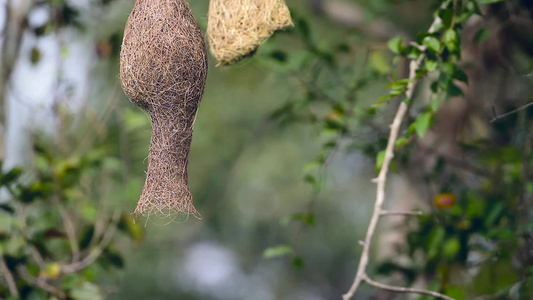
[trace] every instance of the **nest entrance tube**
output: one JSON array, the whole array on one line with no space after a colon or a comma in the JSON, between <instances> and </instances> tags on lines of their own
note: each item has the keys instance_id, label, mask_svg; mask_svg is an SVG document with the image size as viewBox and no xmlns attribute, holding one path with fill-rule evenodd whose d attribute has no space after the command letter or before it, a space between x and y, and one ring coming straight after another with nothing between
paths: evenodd
<instances>
[{"instance_id":1,"label":"nest entrance tube","mask_svg":"<svg viewBox=\"0 0 533 300\"><path fill-rule=\"evenodd\" d=\"M188 184L187 165L195 115L203 93L207 71L206 49L203 37L186 0L137 0L126 24L120 57L120 77L123 90L133 103L145 110L151 118L152 132L145 185L134 213L147 216L154 214L173 216L179 213L192 214L199 218L199 214L194 207Z\"/></svg>"},{"instance_id":2,"label":"nest entrance tube","mask_svg":"<svg viewBox=\"0 0 533 300\"><path fill-rule=\"evenodd\" d=\"M166 216L170 216L180 213L192 214L198 217L200 216L194 207L192 201L192 196L188 187L188 181L187 164L190 144L192 139L192 124L189 126L190 130L185 130L176 126L175 117L171 115L152 117L152 134L148 159L148 169L144 188L142 192L140 200L135 210L135 214L148 215L155 213Z\"/></svg>"}]
</instances>

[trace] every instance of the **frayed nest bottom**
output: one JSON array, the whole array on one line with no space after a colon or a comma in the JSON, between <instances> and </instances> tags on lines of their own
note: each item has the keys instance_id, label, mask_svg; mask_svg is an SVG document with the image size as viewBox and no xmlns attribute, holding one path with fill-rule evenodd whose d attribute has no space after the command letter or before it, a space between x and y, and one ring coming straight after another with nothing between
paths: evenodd
<instances>
[{"instance_id":1,"label":"frayed nest bottom","mask_svg":"<svg viewBox=\"0 0 533 300\"><path fill-rule=\"evenodd\" d=\"M147 217L154 215L161 217L174 219L179 216L187 216L192 215L201 220L201 216L195 208L193 204L192 197L188 185L188 177L187 170L189 149L192 138L192 124L188 125L185 129L180 126L183 124L156 120L152 119L152 126L153 132L148 160L148 167L145 184L141 196L134 213L139 216L139 215Z\"/></svg>"}]
</instances>

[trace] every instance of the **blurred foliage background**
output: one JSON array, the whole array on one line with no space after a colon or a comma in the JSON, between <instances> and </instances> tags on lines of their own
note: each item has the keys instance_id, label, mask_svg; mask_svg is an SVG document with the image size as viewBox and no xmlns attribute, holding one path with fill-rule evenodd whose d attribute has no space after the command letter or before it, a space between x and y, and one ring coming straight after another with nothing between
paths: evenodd
<instances>
[{"instance_id":1,"label":"blurred foliage background","mask_svg":"<svg viewBox=\"0 0 533 300\"><path fill-rule=\"evenodd\" d=\"M143 186L150 135L150 119L123 96L118 79L118 59L123 27L134 1L110 0L72 1L5 0L2 33L2 157L0 232L0 295L1 299L339 299L353 281L361 249L357 242L364 236L375 196L374 178L387 141L389 125L406 86L407 59L426 53L420 82L399 142L388 189L387 210L425 210L422 217L387 217L381 222L369 271L373 278L398 285L427 287L459 299L533 299L531 195L533 188L530 173L533 140L531 103L533 64L533 6L526 0L490 1L450 1L440 10L441 1L413 0L288 0L295 26L270 38L255 55L231 67L217 67L211 59L206 90L196 121L189 165L189 180L195 204L204 219L180 218L172 222L156 218L134 220L132 213ZM356 299L400 299L409 298L363 286ZM208 0L191 1L190 5L202 29L206 29ZM444 28L435 35L423 34L436 15L443 19ZM423 51L409 41L426 46Z\"/></svg>"}]
</instances>

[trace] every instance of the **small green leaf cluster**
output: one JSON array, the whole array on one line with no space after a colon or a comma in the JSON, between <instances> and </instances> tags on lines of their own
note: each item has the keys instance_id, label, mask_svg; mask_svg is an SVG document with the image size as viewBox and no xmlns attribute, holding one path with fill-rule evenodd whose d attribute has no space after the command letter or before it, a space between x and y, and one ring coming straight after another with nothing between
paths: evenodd
<instances>
[{"instance_id":1,"label":"small green leaf cluster","mask_svg":"<svg viewBox=\"0 0 533 300\"><path fill-rule=\"evenodd\" d=\"M464 30L472 17L485 18L479 5L499 5L494 1L469 0L463 1L442 0L433 17L437 21L430 31L420 32L412 42L406 43L401 36L388 40L387 47L394 56L360 44L355 48L351 42L360 40L354 35L348 35L340 45L315 42L313 29L305 20L297 17L294 30L287 34L302 41L301 47L293 51L270 49L262 58L274 68L287 75L288 80L295 84L288 101L271 115L282 124L304 123L315 129L319 148L315 157L304 168L304 181L311 185L314 193L322 192L324 179L323 172L330 156L341 149L350 151L358 150L375 159L377 172L381 168L384 160L390 119L382 120L383 110L396 99L403 101L409 105L409 115L395 144L395 157L391 165L391 170L415 173L420 182L418 188L430 201L434 210L418 218L406 217L405 228L407 244L398 249L399 255L407 255L411 258L408 264L391 258L378 266L377 271L382 274L401 273L409 286L422 277L429 281L428 289L440 291L457 299L469 299L481 295L495 295L494 299L530 299L533 294L533 269L527 265L526 242L531 239L532 221L525 221L531 214L523 211L523 198L531 197L533 186L529 178L524 178L525 167L532 164L532 154L526 151L533 113L530 108L490 126L487 119L481 128L489 133L478 139L472 140L457 138L457 151L465 157L454 157L439 153L439 149L422 149L434 155L435 161L428 170L418 160L422 145L418 142L427 136L442 105L451 98L468 100L464 94L472 91L467 73L468 69L462 57L465 50ZM388 80L388 93L372 103L365 103L360 96L370 82L383 81ZM296 248L283 244L265 250L265 257L295 256ZM391 66L416 62L415 76L407 79L394 74ZM304 226L320 223L315 217L311 210L293 215L286 220L297 221ZM430 200L438 193L450 193L458 200L449 207L439 207ZM469 43L481 44L493 34L486 27L480 27ZM531 53L519 54L531 59ZM357 71L348 66L359 65Z\"/></svg>"},{"instance_id":2,"label":"small green leaf cluster","mask_svg":"<svg viewBox=\"0 0 533 300\"><path fill-rule=\"evenodd\" d=\"M387 85L390 89L390 94L381 97L379 101L387 100L404 95L410 82L424 77L431 81L431 93L428 105L414 118L405 137L409 137L412 133L416 133L419 137L423 137L432 124L433 117L446 97L463 97L463 92L459 86L463 84L468 84L468 77L460 66L461 54L461 47L460 34L467 20L472 16L481 14L477 1L443 1L443 5L436 11L434 17L439 20L431 31L421 32L417 35L416 40L404 46L402 37L395 37L388 42L388 46L391 51L398 55L397 59L401 57L420 62L416 70L416 77L411 79L403 79L395 81ZM408 102L413 100L404 96L402 100Z\"/></svg>"},{"instance_id":3,"label":"small green leaf cluster","mask_svg":"<svg viewBox=\"0 0 533 300\"><path fill-rule=\"evenodd\" d=\"M103 187L104 183L114 171L112 158L106 155L105 151L97 149L81 156L60 157L51 151L47 146L38 144L34 149L36 170L30 175L19 167L0 174L0 186L8 192L8 199L0 205L0 272L3 278L0 282L0 299L104 299L106 284L102 279L111 279L112 271L124 268L124 260L113 240L117 230L136 241L141 243L143 236L142 231L138 224L134 224L129 214L111 213L114 209L99 200L104 194Z\"/></svg>"}]
</instances>

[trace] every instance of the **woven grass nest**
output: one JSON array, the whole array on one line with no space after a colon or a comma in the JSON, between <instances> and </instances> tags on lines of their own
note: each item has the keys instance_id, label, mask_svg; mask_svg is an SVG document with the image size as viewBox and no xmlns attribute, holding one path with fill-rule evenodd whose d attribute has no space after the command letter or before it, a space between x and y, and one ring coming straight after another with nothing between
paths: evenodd
<instances>
[{"instance_id":1,"label":"woven grass nest","mask_svg":"<svg viewBox=\"0 0 533 300\"><path fill-rule=\"evenodd\" d=\"M155 213L173 217L178 213L192 214L199 217L198 213L194 207L188 185L187 163L196 112L203 93L207 71L206 47L203 37L186 0L137 0L127 22L120 57L120 77L123 90L133 103L145 110L151 118L152 133L145 184L135 212L137 214L148 216Z\"/></svg>"},{"instance_id":2,"label":"woven grass nest","mask_svg":"<svg viewBox=\"0 0 533 300\"><path fill-rule=\"evenodd\" d=\"M212 54L220 64L225 65L231 64L245 57L253 54L262 42L276 31L288 26L292 25L290 13L288 8L284 0L210 0L207 33Z\"/></svg>"}]
</instances>

